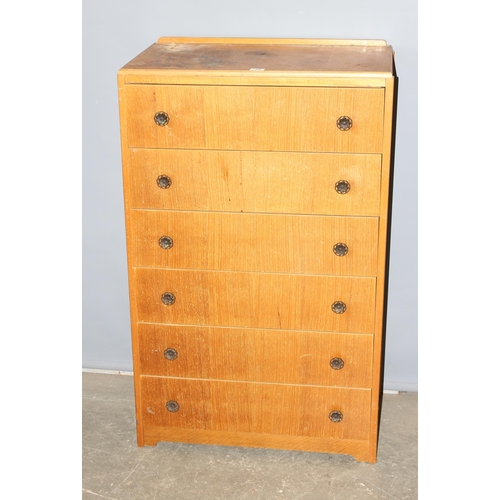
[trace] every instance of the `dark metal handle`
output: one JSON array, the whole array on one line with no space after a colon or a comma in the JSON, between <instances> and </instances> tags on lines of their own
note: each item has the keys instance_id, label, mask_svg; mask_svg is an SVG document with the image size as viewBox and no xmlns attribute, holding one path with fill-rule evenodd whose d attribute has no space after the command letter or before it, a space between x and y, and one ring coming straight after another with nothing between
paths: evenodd
<instances>
[{"instance_id":1,"label":"dark metal handle","mask_svg":"<svg viewBox=\"0 0 500 500\"><path fill-rule=\"evenodd\" d=\"M335 410L336 411L332 411L329 415L329 418L332 422L337 423L341 422L343 418L343 415L341 411Z\"/></svg>"},{"instance_id":2,"label":"dark metal handle","mask_svg":"<svg viewBox=\"0 0 500 500\"><path fill-rule=\"evenodd\" d=\"M169 122L170 119L168 114L164 111L160 111L155 114L154 119L155 123L159 126L166 126Z\"/></svg>"},{"instance_id":3,"label":"dark metal handle","mask_svg":"<svg viewBox=\"0 0 500 500\"><path fill-rule=\"evenodd\" d=\"M344 366L344 362L341 358L335 357L330 360L330 364L331 368L335 370L339 370L343 368Z\"/></svg>"},{"instance_id":4,"label":"dark metal handle","mask_svg":"<svg viewBox=\"0 0 500 500\"><path fill-rule=\"evenodd\" d=\"M174 304L176 299L174 294L170 292L167 292L162 295L161 299L164 304L169 306Z\"/></svg>"},{"instance_id":5,"label":"dark metal handle","mask_svg":"<svg viewBox=\"0 0 500 500\"><path fill-rule=\"evenodd\" d=\"M173 247L173 240L171 237L167 236L162 236L158 241L159 246L163 249L167 250Z\"/></svg>"},{"instance_id":6,"label":"dark metal handle","mask_svg":"<svg viewBox=\"0 0 500 500\"><path fill-rule=\"evenodd\" d=\"M168 348L164 350L164 356L166 359L171 361L176 359L178 357L178 353L176 349L172 348Z\"/></svg>"},{"instance_id":7,"label":"dark metal handle","mask_svg":"<svg viewBox=\"0 0 500 500\"><path fill-rule=\"evenodd\" d=\"M170 412L176 412L178 411L180 407L178 403L175 401L171 400L166 403L166 409Z\"/></svg>"},{"instance_id":8,"label":"dark metal handle","mask_svg":"<svg viewBox=\"0 0 500 500\"><path fill-rule=\"evenodd\" d=\"M344 302L340 301L335 301L332 305L331 307L333 312L337 314L343 314L346 310L346 305Z\"/></svg>"},{"instance_id":9,"label":"dark metal handle","mask_svg":"<svg viewBox=\"0 0 500 500\"><path fill-rule=\"evenodd\" d=\"M156 181L158 186L163 189L166 189L170 187L172 183L172 182L170 177L166 175L160 175L157 179Z\"/></svg>"},{"instance_id":10,"label":"dark metal handle","mask_svg":"<svg viewBox=\"0 0 500 500\"><path fill-rule=\"evenodd\" d=\"M344 180L339 180L335 185L335 189L337 193L341 194L345 194L349 192L350 190L350 185L348 181Z\"/></svg>"},{"instance_id":11,"label":"dark metal handle","mask_svg":"<svg viewBox=\"0 0 500 500\"><path fill-rule=\"evenodd\" d=\"M342 243L338 243L334 245L333 250L334 254L340 257L345 256L348 252L348 247L346 244Z\"/></svg>"},{"instance_id":12,"label":"dark metal handle","mask_svg":"<svg viewBox=\"0 0 500 500\"><path fill-rule=\"evenodd\" d=\"M349 130L352 126L352 121L350 117L345 116L341 116L337 121L337 126L341 131L345 131Z\"/></svg>"}]
</instances>

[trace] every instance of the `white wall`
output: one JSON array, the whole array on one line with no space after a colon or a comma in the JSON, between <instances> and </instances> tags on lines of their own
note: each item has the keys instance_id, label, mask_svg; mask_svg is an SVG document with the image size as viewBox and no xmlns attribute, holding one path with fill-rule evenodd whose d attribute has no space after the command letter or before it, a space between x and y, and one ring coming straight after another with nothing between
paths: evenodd
<instances>
[{"instance_id":1,"label":"white wall","mask_svg":"<svg viewBox=\"0 0 500 500\"><path fill-rule=\"evenodd\" d=\"M223 0L198 1L144 0L83 0L83 368L132 370L128 296L116 74L120 68L161 36L184 36L306 38L351 38L384 39L394 47L399 85L395 164L385 369L385 389L417 391L417 0L254 0L250 2Z\"/></svg>"}]
</instances>

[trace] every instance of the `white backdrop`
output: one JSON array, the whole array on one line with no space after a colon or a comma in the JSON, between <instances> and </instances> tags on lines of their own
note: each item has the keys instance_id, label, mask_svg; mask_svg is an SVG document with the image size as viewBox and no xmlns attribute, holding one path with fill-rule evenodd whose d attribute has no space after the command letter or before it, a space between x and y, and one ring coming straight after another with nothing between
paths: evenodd
<instances>
[{"instance_id":1,"label":"white backdrop","mask_svg":"<svg viewBox=\"0 0 500 500\"><path fill-rule=\"evenodd\" d=\"M389 285L384 386L390 390L417 391L417 87L417 0L257 0L242 2L234 0L185 1L157 0L83 0L83 319L82 351L84 368L132 371L132 365L124 223L116 74L123 65L162 36L264 37L275 38L342 38L383 39L393 46L399 81Z\"/></svg>"}]
</instances>

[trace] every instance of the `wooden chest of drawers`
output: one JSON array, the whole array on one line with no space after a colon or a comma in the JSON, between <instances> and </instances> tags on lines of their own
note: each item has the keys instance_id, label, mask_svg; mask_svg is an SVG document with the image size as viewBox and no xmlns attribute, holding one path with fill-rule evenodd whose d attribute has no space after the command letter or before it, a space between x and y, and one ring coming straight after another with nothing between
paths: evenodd
<instances>
[{"instance_id":1,"label":"wooden chest of drawers","mask_svg":"<svg viewBox=\"0 0 500 500\"><path fill-rule=\"evenodd\" d=\"M248 39L184 39L162 38L122 68L118 74L138 445L169 441L274 448L350 454L362 461L376 461L386 283L386 257L394 91L393 49L382 41Z\"/></svg>"}]
</instances>

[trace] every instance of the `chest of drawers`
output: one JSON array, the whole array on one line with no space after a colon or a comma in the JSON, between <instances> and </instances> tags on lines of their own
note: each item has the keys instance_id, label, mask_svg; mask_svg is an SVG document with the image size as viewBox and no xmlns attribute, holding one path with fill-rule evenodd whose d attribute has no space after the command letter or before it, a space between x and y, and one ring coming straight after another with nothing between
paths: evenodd
<instances>
[{"instance_id":1,"label":"chest of drawers","mask_svg":"<svg viewBox=\"0 0 500 500\"><path fill-rule=\"evenodd\" d=\"M349 454L361 461L376 461L381 387L381 366L384 324L394 88L393 49L382 41L162 38L121 69L118 75L138 446L151 445L164 441L286 449Z\"/></svg>"}]
</instances>

